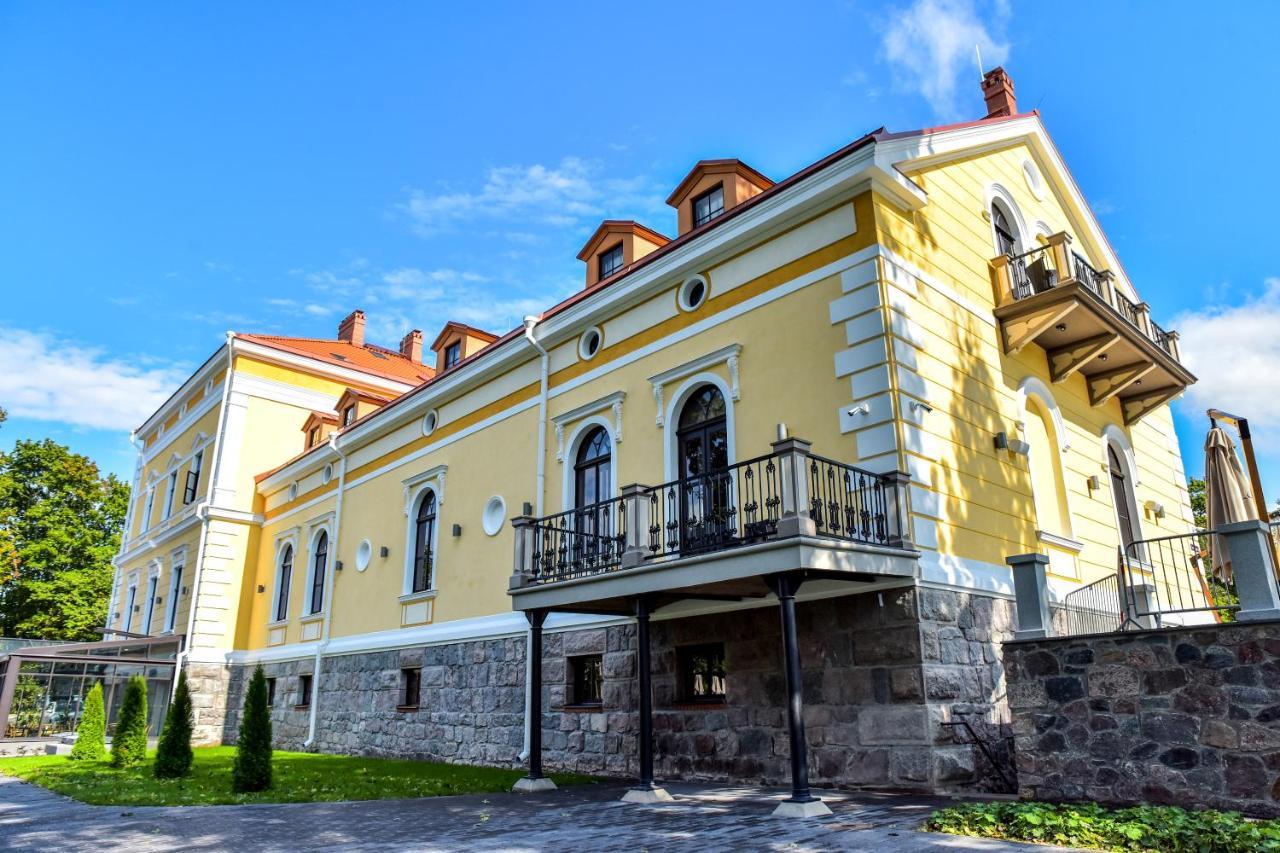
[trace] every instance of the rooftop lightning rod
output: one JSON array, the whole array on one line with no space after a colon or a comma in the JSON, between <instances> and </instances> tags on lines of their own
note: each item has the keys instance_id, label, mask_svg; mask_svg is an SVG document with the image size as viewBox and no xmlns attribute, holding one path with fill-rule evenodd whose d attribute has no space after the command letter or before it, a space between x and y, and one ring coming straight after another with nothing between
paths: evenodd
<instances>
[{"instance_id":1,"label":"rooftop lightning rod","mask_svg":"<svg viewBox=\"0 0 1280 853\"><path fill-rule=\"evenodd\" d=\"M975 43L975 51L977 62L980 80L982 80L984 76L984 72L979 45Z\"/></svg>"}]
</instances>

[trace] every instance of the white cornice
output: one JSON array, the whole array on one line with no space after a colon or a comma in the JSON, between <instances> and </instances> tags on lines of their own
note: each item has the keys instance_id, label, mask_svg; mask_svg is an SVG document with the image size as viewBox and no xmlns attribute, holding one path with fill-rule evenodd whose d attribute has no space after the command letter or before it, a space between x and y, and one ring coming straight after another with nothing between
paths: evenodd
<instances>
[{"instance_id":1,"label":"white cornice","mask_svg":"<svg viewBox=\"0 0 1280 853\"><path fill-rule=\"evenodd\" d=\"M398 395L414 388L416 383L399 381L351 368L347 368L318 359L273 348L235 337L235 354L252 357L253 359L296 369L346 384L359 384L379 388Z\"/></svg>"},{"instance_id":2,"label":"white cornice","mask_svg":"<svg viewBox=\"0 0 1280 853\"><path fill-rule=\"evenodd\" d=\"M173 393L148 419L133 432L133 436L142 436L165 421L174 409L178 408L196 387L211 378L212 374L221 366L226 366L226 357L227 346L225 343ZM218 399L211 389L209 396Z\"/></svg>"}]
</instances>

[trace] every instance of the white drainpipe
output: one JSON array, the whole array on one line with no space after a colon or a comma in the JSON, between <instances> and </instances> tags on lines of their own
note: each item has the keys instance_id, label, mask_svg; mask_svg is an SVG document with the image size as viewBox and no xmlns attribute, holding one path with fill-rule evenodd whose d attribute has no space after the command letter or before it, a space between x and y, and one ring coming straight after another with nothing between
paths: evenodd
<instances>
[{"instance_id":1,"label":"white drainpipe","mask_svg":"<svg viewBox=\"0 0 1280 853\"><path fill-rule=\"evenodd\" d=\"M527 315L524 320L525 327L524 336L540 354L540 390L537 441L535 517L542 517L544 506L549 370L549 353L536 339L534 332L540 318ZM533 687L530 667L526 665L526 671L523 748L518 757L521 762L527 761L530 752L531 720L531 691ZM532 626L526 632L526 650L532 646Z\"/></svg>"},{"instance_id":2,"label":"white drainpipe","mask_svg":"<svg viewBox=\"0 0 1280 853\"><path fill-rule=\"evenodd\" d=\"M339 455L339 471L333 530L330 548L330 561L334 568L327 569L326 587L324 595L324 613L321 639L317 646L313 668L309 715L308 735L302 746L310 750L316 738L317 716L320 697L320 682L323 666L323 655L330 641L331 621L334 608L334 589L336 582L336 570L345 486L345 478L347 457L339 447L337 442L339 434L334 432L329 439L329 446Z\"/></svg>"}]
</instances>

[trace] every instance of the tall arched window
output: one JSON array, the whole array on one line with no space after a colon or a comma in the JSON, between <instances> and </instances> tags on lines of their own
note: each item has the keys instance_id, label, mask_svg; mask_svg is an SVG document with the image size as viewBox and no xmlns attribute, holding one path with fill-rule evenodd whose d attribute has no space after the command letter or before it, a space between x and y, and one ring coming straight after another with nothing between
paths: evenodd
<instances>
[{"instance_id":1,"label":"tall arched window","mask_svg":"<svg viewBox=\"0 0 1280 853\"><path fill-rule=\"evenodd\" d=\"M310 599L310 614L320 613L324 604L324 586L329 542L327 532L322 530L315 541Z\"/></svg>"},{"instance_id":2,"label":"tall arched window","mask_svg":"<svg viewBox=\"0 0 1280 853\"><path fill-rule=\"evenodd\" d=\"M291 589L291 578L293 567L293 545L286 545L282 553L278 571L276 612L275 621L284 621L288 615L289 598Z\"/></svg>"},{"instance_id":3,"label":"tall arched window","mask_svg":"<svg viewBox=\"0 0 1280 853\"><path fill-rule=\"evenodd\" d=\"M1024 433L1030 448L1028 455L1037 526L1042 531L1065 537L1071 537L1071 523L1059 448L1059 440L1049 414L1038 398L1029 396L1026 404Z\"/></svg>"},{"instance_id":4,"label":"tall arched window","mask_svg":"<svg viewBox=\"0 0 1280 853\"><path fill-rule=\"evenodd\" d=\"M580 509L610 498L612 494L611 471L611 446L608 432L602 427L594 427L583 439L579 447L575 462L575 507Z\"/></svg>"},{"instance_id":5,"label":"tall arched window","mask_svg":"<svg viewBox=\"0 0 1280 853\"><path fill-rule=\"evenodd\" d=\"M1108 442L1107 447L1108 461L1113 497L1117 515L1120 537L1127 556L1140 557L1131 546L1138 540L1136 502L1132 484L1120 459L1114 444Z\"/></svg>"},{"instance_id":6,"label":"tall arched window","mask_svg":"<svg viewBox=\"0 0 1280 853\"><path fill-rule=\"evenodd\" d=\"M993 204L991 209L992 221L995 233L996 246L998 254L1012 255L1016 254L1017 241L1014 229L1007 214L999 204Z\"/></svg>"},{"instance_id":7,"label":"tall arched window","mask_svg":"<svg viewBox=\"0 0 1280 853\"><path fill-rule=\"evenodd\" d=\"M688 554L711 550L721 546L736 534L736 519L730 517L732 479L729 473L728 438L725 400L718 387L706 384L694 392L683 405L678 422L677 439L681 498L680 507L681 551Z\"/></svg>"},{"instance_id":8,"label":"tall arched window","mask_svg":"<svg viewBox=\"0 0 1280 853\"><path fill-rule=\"evenodd\" d=\"M437 513L437 500L434 491L427 490L420 501L415 523L414 546L414 559L411 592L416 593L430 589L433 579L433 564L434 560L433 549L436 535Z\"/></svg>"}]
</instances>

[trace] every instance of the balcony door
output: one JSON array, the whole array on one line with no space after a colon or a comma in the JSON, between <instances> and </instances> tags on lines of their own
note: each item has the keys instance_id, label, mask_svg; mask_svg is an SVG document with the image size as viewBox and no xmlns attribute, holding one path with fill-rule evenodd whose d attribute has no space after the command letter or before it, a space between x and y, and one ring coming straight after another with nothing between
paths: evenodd
<instances>
[{"instance_id":1,"label":"balcony door","mask_svg":"<svg viewBox=\"0 0 1280 853\"><path fill-rule=\"evenodd\" d=\"M725 399L717 386L707 385L698 389L684 404L678 422L677 441L680 483L680 549L682 553L699 553L723 547L735 537L736 527L732 509L732 484L729 470L728 441Z\"/></svg>"},{"instance_id":2,"label":"balcony door","mask_svg":"<svg viewBox=\"0 0 1280 853\"><path fill-rule=\"evenodd\" d=\"M1114 446L1108 442L1108 462L1114 502L1116 510L1120 536L1126 556L1141 559L1142 555L1133 547L1138 538L1134 521L1136 513L1132 489Z\"/></svg>"},{"instance_id":3,"label":"balcony door","mask_svg":"<svg viewBox=\"0 0 1280 853\"><path fill-rule=\"evenodd\" d=\"M601 503L609 500L613 495L612 476L611 441L607 430L602 427L594 427L581 441L576 455L574 469L575 507L572 542L575 559L589 562L609 556L623 545L615 537L613 506Z\"/></svg>"}]
</instances>

